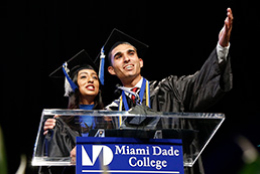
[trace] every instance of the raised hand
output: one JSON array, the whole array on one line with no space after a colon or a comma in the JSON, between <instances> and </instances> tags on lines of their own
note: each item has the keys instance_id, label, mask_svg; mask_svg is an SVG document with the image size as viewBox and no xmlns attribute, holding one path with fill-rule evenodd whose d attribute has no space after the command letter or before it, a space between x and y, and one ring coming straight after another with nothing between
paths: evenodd
<instances>
[{"instance_id":1,"label":"raised hand","mask_svg":"<svg viewBox=\"0 0 260 174\"><path fill-rule=\"evenodd\" d=\"M233 18L234 20L233 14L231 8L228 8L227 11L227 16L224 22L224 25L219 34L219 44L223 47L227 47L229 43L231 35L231 33L233 25Z\"/></svg>"}]
</instances>

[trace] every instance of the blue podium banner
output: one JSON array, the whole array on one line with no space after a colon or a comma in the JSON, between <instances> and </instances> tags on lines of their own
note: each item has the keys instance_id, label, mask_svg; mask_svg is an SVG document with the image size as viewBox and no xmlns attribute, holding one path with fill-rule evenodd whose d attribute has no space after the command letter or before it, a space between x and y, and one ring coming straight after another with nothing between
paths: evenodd
<instances>
[{"instance_id":1,"label":"blue podium banner","mask_svg":"<svg viewBox=\"0 0 260 174\"><path fill-rule=\"evenodd\" d=\"M102 138L96 137L77 137L77 150L76 168L77 174L86 173L100 174L105 173L116 174L120 173L135 174L151 173L172 174L184 174L183 167L183 157L182 144L181 140L177 139L151 139L143 141L143 140L132 138L114 138L106 137Z\"/></svg>"}]
</instances>

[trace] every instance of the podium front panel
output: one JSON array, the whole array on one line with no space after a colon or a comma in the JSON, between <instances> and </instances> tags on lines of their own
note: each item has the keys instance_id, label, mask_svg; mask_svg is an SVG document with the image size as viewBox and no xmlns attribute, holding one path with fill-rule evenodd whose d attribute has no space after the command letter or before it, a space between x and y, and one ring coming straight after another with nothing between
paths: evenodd
<instances>
[{"instance_id":1,"label":"podium front panel","mask_svg":"<svg viewBox=\"0 0 260 174\"><path fill-rule=\"evenodd\" d=\"M225 119L225 115L222 113L164 113L162 112L151 115L145 115L131 114L125 111L105 111L97 110L91 111L76 109L77 110L59 109L44 109L42 112L37 135L35 143L32 161L32 166L68 166L76 164L71 162L70 153L76 144L76 137L127 137L145 140L146 139L181 139L183 143L183 158L184 166L192 167L198 158L209 143ZM56 121L54 128L50 130L45 135L43 129L44 125L48 119L55 119Z\"/></svg>"}]
</instances>

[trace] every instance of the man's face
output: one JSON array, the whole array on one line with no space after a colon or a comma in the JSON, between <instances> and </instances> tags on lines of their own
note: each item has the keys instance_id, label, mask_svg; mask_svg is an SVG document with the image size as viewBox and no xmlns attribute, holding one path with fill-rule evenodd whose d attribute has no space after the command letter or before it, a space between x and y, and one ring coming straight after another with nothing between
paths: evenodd
<instances>
[{"instance_id":1,"label":"man's face","mask_svg":"<svg viewBox=\"0 0 260 174\"><path fill-rule=\"evenodd\" d=\"M113 75L116 75L121 81L128 80L132 80L140 76L141 69L143 66L143 61L140 57L139 59L136 50L132 45L126 44L120 44L111 51L111 62L112 66L109 66L108 69L109 73Z\"/></svg>"}]
</instances>

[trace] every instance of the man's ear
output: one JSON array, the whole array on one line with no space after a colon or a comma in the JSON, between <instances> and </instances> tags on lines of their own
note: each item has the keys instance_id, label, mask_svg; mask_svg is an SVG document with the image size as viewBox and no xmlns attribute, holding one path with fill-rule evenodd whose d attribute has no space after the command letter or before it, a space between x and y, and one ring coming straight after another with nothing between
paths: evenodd
<instances>
[{"instance_id":1,"label":"man's ear","mask_svg":"<svg viewBox=\"0 0 260 174\"><path fill-rule=\"evenodd\" d=\"M139 58L140 64L140 68L144 67L143 66L143 62L142 58Z\"/></svg>"},{"instance_id":2,"label":"man's ear","mask_svg":"<svg viewBox=\"0 0 260 174\"><path fill-rule=\"evenodd\" d=\"M113 67L111 66L108 67L108 71L111 75L115 75L115 72Z\"/></svg>"}]
</instances>

